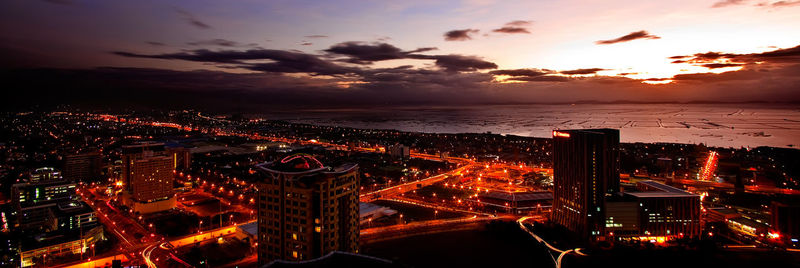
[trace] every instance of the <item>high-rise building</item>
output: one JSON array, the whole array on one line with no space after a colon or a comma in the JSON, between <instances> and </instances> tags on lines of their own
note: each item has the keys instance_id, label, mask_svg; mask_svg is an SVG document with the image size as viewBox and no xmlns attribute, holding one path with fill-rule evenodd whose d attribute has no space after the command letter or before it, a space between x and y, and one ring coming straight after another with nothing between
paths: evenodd
<instances>
[{"instance_id":1,"label":"high-rise building","mask_svg":"<svg viewBox=\"0 0 800 268\"><path fill-rule=\"evenodd\" d=\"M95 180L100 179L102 166L102 157L99 151L93 152L66 156L65 159L63 175L65 179L78 182L79 181Z\"/></svg>"},{"instance_id":2,"label":"high-rise building","mask_svg":"<svg viewBox=\"0 0 800 268\"><path fill-rule=\"evenodd\" d=\"M122 156L123 181L127 190L125 201L136 211L142 213L147 213L160 211L172 208L175 204L173 186L174 176L175 158L167 153L164 148L163 144L146 143L137 145L123 147Z\"/></svg>"},{"instance_id":3,"label":"high-rise building","mask_svg":"<svg viewBox=\"0 0 800 268\"><path fill-rule=\"evenodd\" d=\"M258 165L262 178L258 184L258 254L259 264L263 265L275 260L298 261L314 259L334 251L357 252L359 233L359 178L357 164L347 164L334 168L325 166L312 156L301 154L296 154L277 161Z\"/></svg>"},{"instance_id":4,"label":"high-rise building","mask_svg":"<svg viewBox=\"0 0 800 268\"><path fill-rule=\"evenodd\" d=\"M131 166L130 175L130 183L129 187L132 197L139 202L152 202L170 198L173 194L173 158L168 156L147 156L140 159L134 160Z\"/></svg>"},{"instance_id":5,"label":"high-rise building","mask_svg":"<svg viewBox=\"0 0 800 268\"><path fill-rule=\"evenodd\" d=\"M582 238L590 238L603 235L605 223L605 197L619 191L619 130L611 129L585 129L581 130L559 130L553 131L553 160L554 176L553 205L552 220L572 231Z\"/></svg>"}]
</instances>

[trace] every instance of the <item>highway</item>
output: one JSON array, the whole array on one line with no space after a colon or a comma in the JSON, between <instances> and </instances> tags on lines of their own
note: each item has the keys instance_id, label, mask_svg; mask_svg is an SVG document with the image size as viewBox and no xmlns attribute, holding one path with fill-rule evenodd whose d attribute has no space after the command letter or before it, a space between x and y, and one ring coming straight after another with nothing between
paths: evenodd
<instances>
[{"instance_id":1,"label":"highway","mask_svg":"<svg viewBox=\"0 0 800 268\"><path fill-rule=\"evenodd\" d=\"M470 161L465 165L451 171L415 181L405 183L385 188L371 192L362 194L360 196L360 202L370 202L379 199L385 199L394 196L436 183L449 177L457 175L474 166L474 162ZM454 160L448 160L460 163L463 161L458 158L454 158Z\"/></svg>"},{"instance_id":2,"label":"highway","mask_svg":"<svg viewBox=\"0 0 800 268\"><path fill-rule=\"evenodd\" d=\"M494 217L484 216L478 217L477 215L471 217L452 219L443 219L413 222L406 224L400 224L381 227L370 228L361 230L360 235L360 242L364 244L413 236L423 235L437 233L480 228L485 222L495 220L513 220L515 217Z\"/></svg>"}]
</instances>

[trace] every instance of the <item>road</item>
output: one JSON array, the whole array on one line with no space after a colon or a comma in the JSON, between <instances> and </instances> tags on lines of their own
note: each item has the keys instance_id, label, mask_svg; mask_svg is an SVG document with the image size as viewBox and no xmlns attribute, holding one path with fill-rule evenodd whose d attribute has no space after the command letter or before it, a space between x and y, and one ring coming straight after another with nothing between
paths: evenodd
<instances>
[{"instance_id":1,"label":"road","mask_svg":"<svg viewBox=\"0 0 800 268\"><path fill-rule=\"evenodd\" d=\"M419 180L405 183L366 193L360 195L360 202L370 202L379 199L391 198L391 197L436 183L445 179L451 176L455 176L471 168L476 164L473 161L469 160L468 164L462 166L458 168L445 173L440 174ZM462 160L454 157L452 161L462 163Z\"/></svg>"},{"instance_id":2,"label":"road","mask_svg":"<svg viewBox=\"0 0 800 268\"><path fill-rule=\"evenodd\" d=\"M582 253L581 248L577 248L566 250L562 250L557 248L553 246L543 239L537 235L524 225L524 222L533 218L531 217L523 217L519 219L518 218L517 222L522 230L523 230L531 236L540 243L546 246L551 252L555 252L559 254L557 258L550 254L556 268L561 268L562 261L564 256L572 253L583 256L586 256L586 254Z\"/></svg>"},{"instance_id":3,"label":"road","mask_svg":"<svg viewBox=\"0 0 800 268\"><path fill-rule=\"evenodd\" d=\"M495 220L507 220L511 221L515 217L498 217L482 216L480 217L476 216L454 219L443 219L413 222L406 224L400 224L381 227L370 228L361 230L360 235L360 242L364 244L412 236L422 235L436 233L480 228L485 222Z\"/></svg>"}]
</instances>

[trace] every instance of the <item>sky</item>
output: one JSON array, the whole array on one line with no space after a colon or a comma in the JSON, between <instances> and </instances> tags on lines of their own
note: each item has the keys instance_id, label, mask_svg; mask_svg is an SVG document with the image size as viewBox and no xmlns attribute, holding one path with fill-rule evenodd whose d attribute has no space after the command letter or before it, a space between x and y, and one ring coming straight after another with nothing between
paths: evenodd
<instances>
[{"instance_id":1,"label":"sky","mask_svg":"<svg viewBox=\"0 0 800 268\"><path fill-rule=\"evenodd\" d=\"M563 0L541 1L316 1L198 0L186 1L10 0L0 2L0 77L10 86L2 93L12 102L33 98L40 102L131 103L172 103L204 105L400 105L421 104L454 105L489 103L552 103L598 101L679 102L702 101L735 102L764 101L800 101L800 0L583 1Z\"/></svg>"}]
</instances>

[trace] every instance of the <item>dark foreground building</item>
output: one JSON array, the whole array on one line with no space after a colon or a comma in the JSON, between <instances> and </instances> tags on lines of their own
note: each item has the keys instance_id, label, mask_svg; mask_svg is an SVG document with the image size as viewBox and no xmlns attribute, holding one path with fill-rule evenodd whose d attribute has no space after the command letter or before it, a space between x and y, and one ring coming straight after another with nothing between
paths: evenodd
<instances>
[{"instance_id":1,"label":"dark foreground building","mask_svg":"<svg viewBox=\"0 0 800 268\"><path fill-rule=\"evenodd\" d=\"M605 219L605 198L619 191L619 130L611 129L585 129L581 130L559 130L553 131L553 161L554 175L553 208L552 219L557 223L576 233L579 237L592 240L596 237L604 235Z\"/></svg>"},{"instance_id":2,"label":"dark foreground building","mask_svg":"<svg viewBox=\"0 0 800 268\"><path fill-rule=\"evenodd\" d=\"M357 253L359 233L359 180L357 164L347 164L334 168L325 166L312 156L301 154L296 154L277 161L258 165L262 179L258 183L258 252L259 266L276 260L293 261L305 261L322 257L331 252L338 251Z\"/></svg>"}]
</instances>

